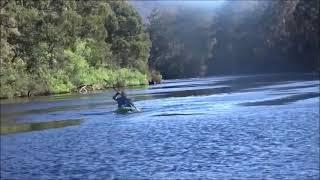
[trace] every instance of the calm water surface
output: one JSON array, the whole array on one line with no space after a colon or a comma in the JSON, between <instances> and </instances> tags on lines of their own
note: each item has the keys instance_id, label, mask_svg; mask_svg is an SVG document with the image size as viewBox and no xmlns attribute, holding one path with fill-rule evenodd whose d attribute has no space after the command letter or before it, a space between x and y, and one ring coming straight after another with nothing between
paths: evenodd
<instances>
[{"instance_id":1,"label":"calm water surface","mask_svg":"<svg viewBox=\"0 0 320 180\"><path fill-rule=\"evenodd\" d=\"M312 179L319 179L319 80L315 74L288 74L286 75L229 76L173 80L166 81L162 84L143 89L132 89L127 92L138 107L142 108L144 112L124 115L113 113L117 106L111 99L114 92L108 91L83 95L76 94L34 98L30 99L1 100L1 116L2 126L24 126L20 133L1 134L1 179ZM66 122L78 122L66 124Z\"/></svg>"}]
</instances>

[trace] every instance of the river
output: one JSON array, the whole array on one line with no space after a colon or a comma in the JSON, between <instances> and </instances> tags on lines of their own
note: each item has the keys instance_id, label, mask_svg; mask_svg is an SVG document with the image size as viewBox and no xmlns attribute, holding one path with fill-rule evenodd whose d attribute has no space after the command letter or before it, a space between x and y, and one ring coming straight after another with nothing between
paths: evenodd
<instances>
[{"instance_id":1,"label":"river","mask_svg":"<svg viewBox=\"0 0 320 180\"><path fill-rule=\"evenodd\" d=\"M72 94L43 97L36 97L31 99L19 98L11 100L1 100L1 124L2 128L1 143L1 179L164 179L315 179L319 179L319 80L316 74L271 74L265 75L223 76L200 78L167 80L162 84L128 90L129 97L133 99L136 106L142 109L141 113L123 114L115 114L116 104L111 99L114 92L110 91L97 92L83 95L79 94Z\"/></svg>"}]
</instances>

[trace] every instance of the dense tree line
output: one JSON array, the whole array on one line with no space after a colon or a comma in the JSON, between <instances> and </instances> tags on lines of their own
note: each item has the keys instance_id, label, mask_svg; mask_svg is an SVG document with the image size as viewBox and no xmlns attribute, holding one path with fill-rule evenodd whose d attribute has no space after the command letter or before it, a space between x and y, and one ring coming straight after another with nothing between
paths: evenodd
<instances>
[{"instance_id":1,"label":"dense tree line","mask_svg":"<svg viewBox=\"0 0 320 180\"><path fill-rule=\"evenodd\" d=\"M149 61L149 65L153 68L157 69L167 78L191 77L218 74L278 72L295 71L312 71L319 67L319 63L317 59L318 53L318 34L319 30L318 21L319 16L318 11L319 5L317 0L303 1L305 0L297 0L293 1L234 1L225 3L220 9L213 9L209 7L199 9L194 7L184 6L174 9L176 10L155 8L149 17L148 29L152 43L151 53Z\"/></svg>"},{"instance_id":2,"label":"dense tree line","mask_svg":"<svg viewBox=\"0 0 320 180\"><path fill-rule=\"evenodd\" d=\"M1 81L0 97L24 96L32 94L44 94L70 92L84 85L92 85L93 89L99 89L116 84L129 85L147 84L150 79L157 81L162 77L158 71L166 78L194 77L217 74L250 73L296 71L312 71L319 66L318 57L318 12L319 4L317 0L269 1L227 1L220 8L193 6L179 6L175 7L166 2L166 8L156 8L151 12L148 22L145 26L140 15L130 4L123 0L112 1L106 0L93 1L79 0L1 0L1 28L0 77Z\"/></svg>"},{"instance_id":3,"label":"dense tree line","mask_svg":"<svg viewBox=\"0 0 320 180\"><path fill-rule=\"evenodd\" d=\"M100 89L104 86L120 82L124 84L146 84L148 76L148 63L149 51L151 43L142 23L141 18L134 8L124 1L114 1L102 0L96 1L74 0L1 0L1 67L0 71L1 83L0 97L23 96L32 93L39 94L69 92L84 84L94 85L94 89Z\"/></svg>"}]
</instances>

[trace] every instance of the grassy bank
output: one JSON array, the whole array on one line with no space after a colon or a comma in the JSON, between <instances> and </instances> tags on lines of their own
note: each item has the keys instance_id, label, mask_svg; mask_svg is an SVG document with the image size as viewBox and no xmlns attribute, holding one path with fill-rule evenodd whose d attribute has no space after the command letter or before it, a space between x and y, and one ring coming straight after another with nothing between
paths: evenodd
<instances>
[{"instance_id":1,"label":"grassy bank","mask_svg":"<svg viewBox=\"0 0 320 180\"><path fill-rule=\"evenodd\" d=\"M60 94L74 92L79 91L78 87L82 85L90 85L91 90L101 90L112 87L115 85L129 86L144 85L148 85L148 79L147 75L143 74L138 71L124 68L116 69L99 68L99 69L90 68L86 71L81 73L82 74L77 73L68 75L65 71L60 70L50 73L46 76L44 76L39 80L34 80L37 78L33 78L31 74L27 74L23 77L21 76L13 77L13 83L5 83L1 84L0 91L0 98L5 99L5 98L20 97L32 96L41 95Z\"/></svg>"},{"instance_id":2,"label":"grassy bank","mask_svg":"<svg viewBox=\"0 0 320 180\"><path fill-rule=\"evenodd\" d=\"M62 93L66 93L79 90L76 88L82 85L90 85L92 88L92 90L101 90L107 88L113 87L115 85L130 86L143 85L147 85L148 81L147 75L143 74L138 71L124 68L118 69L112 69L102 68L96 69L90 68L85 72L72 76L59 75L52 78L49 81L50 92L55 94ZM79 81L76 84L75 81Z\"/></svg>"},{"instance_id":3,"label":"grassy bank","mask_svg":"<svg viewBox=\"0 0 320 180\"><path fill-rule=\"evenodd\" d=\"M111 87L117 84L124 86L147 85L149 75L147 70L143 71L140 71L135 68L122 68L118 65L107 65L94 66L90 64L91 59L95 57L92 49L87 46L86 42L79 41L74 49L69 49L63 50L63 62L60 62L61 65L53 68L48 65L44 64L38 67L38 69L30 72L27 65L24 60L17 60L14 64L7 65L4 62L0 68L2 76L1 77L0 98L23 97L33 95L43 95L67 93L77 91L82 85L90 85L91 90L101 90L105 88ZM41 60L45 55L37 57Z\"/></svg>"}]
</instances>

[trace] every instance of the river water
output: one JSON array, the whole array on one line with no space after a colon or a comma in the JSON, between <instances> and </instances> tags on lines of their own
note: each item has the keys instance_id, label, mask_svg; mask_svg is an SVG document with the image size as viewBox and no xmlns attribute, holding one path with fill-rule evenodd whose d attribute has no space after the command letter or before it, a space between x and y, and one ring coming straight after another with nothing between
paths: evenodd
<instances>
[{"instance_id":1,"label":"river water","mask_svg":"<svg viewBox=\"0 0 320 180\"><path fill-rule=\"evenodd\" d=\"M173 80L168 80L161 84L146 88L128 90L129 95L143 112L123 115L115 113L116 105L111 99L114 92L106 91L81 95L77 94L40 97L29 99L1 100L1 116L2 126L22 126L27 127L19 132L9 131L1 135L1 179L195 179L319 179L319 80L316 74L274 74L272 75L238 76L226 76ZM77 123L55 125L59 121Z\"/></svg>"}]
</instances>

